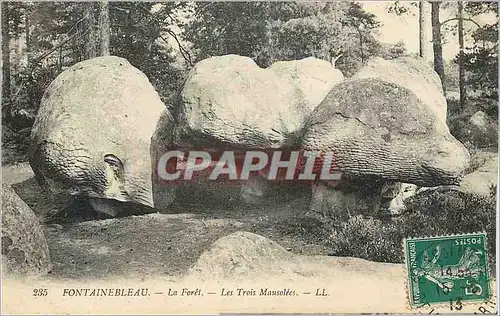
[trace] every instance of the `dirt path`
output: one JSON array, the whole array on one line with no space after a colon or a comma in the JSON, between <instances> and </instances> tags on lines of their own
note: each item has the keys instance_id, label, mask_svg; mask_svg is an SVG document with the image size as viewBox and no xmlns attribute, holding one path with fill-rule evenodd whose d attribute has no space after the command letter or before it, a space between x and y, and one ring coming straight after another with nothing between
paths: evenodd
<instances>
[{"instance_id":1,"label":"dirt path","mask_svg":"<svg viewBox=\"0 0 500 316\"><path fill-rule=\"evenodd\" d=\"M328 249L324 244L313 220L303 217L309 205L309 192L299 192L298 197L292 197L287 201L265 203L266 207L220 208L197 204L174 203L169 210L172 214L153 214L112 219L86 221L64 224L44 224L53 263L52 277L67 279L83 278L88 279L104 279L119 276L138 276L146 278L153 275L161 275L165 277L182 275L215 240L236 231L248 231L270 238L292 252L313 255L328 254ZM59 207L42 194L27 163L2 166L2 178L4 182L11 183L20 197L41 217L52 209Z\"/></svg>"}]
</instances>

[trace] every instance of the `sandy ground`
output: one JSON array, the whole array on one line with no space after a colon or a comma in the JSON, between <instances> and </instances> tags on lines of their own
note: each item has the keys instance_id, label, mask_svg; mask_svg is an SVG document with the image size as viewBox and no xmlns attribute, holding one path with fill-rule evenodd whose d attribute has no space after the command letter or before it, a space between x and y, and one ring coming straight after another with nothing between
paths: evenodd
<instances>
[{"instance_id":1,"label":"sandy ground","mask_svg":"<svg viewBox=\"0 0 500 316\"><path fill-rule=\"evenodd\" d=\"M294 313L314 311L318 313L343 312L409 313L404 265L377 263L360 259L319 256L292 256L288 259L287 253L311 255L326 255L329 251L315 221L305 216L310 200L309 192L299 192L294 196L269 202L266 207L227 208L198 204L174 203L169 210L170 214L152 214L111 219L97 219L43 223L53 263L53 270L47 279L30 281L4 280L2 286L8 289L2 303L4 311L53 314L59 313L110 314L134 313L138 314L159 313L204 313L264 313L277 312ZM42 194L27 163L2 166L2 181L13 184L14 191L44 220L48 212L58 207ZM272 256L259 256L260 248L244 253L236 251L234 255L221 253L213 259L209 251L200 258L201 253L212 248L215 241L236 231L249 231L268 238L286 248L276 257L283 257L281 262ZM240 288L243 284L246 289L275 288L290 288L301 294L293 298L265 298L239 297L227 298L221 295L178 299L161 294L170 289L201 289L206 292ZM153 295L141 299L101 300L96 304L95 298L68 297L62 300L60 295L69 283L74 287L107 287L111 284L116 287L134 287L149 288ZM255 276L247 282L231 283L213 280L217 271L229 274L235 272L230 267L243 269L248 261L253 265L247 272L269 272L272 276L262 280ZM466 304L460 312L473 314L496 311L494 294L489 301ZM49 289L52 294L40 300L24 294L33 292L33 284L41 284ZM424 307L413 313L447 313L450 307L447 303L438 306ZM205 282L192 272L201 266ZM310 294L327 289L328 295L323 297ZM228 249L240 245L229 241ZM264 247L266 253L274 247L268 246ZM258 255L252 258L252 252Z\"/></svg>"},{"instance_id":2,"label":"sandy ground","mask_svg":"<svg viewBox=\"0 0 500 316\"><path fill-rule=\"evenodd\" d=\"M304 216L310 202L310 193L305 190L282 201L272 201L264 207L217 207L206 205L175 202L168 210L169 214L153 214L112 219L103 219L83 220L75 222L44 223L44 230L47 238L54 267L50 278L63 279L100 279L121 276L148 278L156 275L177 277L183 275L199 256L205 250L217 239L237 231L248 231L267 237L275 241L293 253L312 255L326 255L329 251L327 247L315 232L314 222ZM2 167L2 176L4 183L11 183L15 191L36 213L43 220L46 214L59 207L42 194L28 163L20 163Z\"/></svg>"}]
</instances>

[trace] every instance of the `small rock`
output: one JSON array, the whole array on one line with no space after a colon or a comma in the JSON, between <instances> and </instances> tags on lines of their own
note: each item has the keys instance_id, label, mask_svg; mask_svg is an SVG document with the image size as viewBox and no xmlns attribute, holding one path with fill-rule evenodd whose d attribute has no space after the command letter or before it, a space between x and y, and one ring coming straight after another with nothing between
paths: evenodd
<instances>
[{"instance_id":1,"label":"small rock","mask_svg":"<svg viewBox=\"0 0 500 316\"><path fill-rule=\"evenodd\" d=\"M8 274L43 274L47 273L52 269L52 265L49 254L49 250L43 230L37 217L33 212L16 193L9 184L3 182L2 189L2 272Z\"/></svg>"},{"instance_id":2,"label":"small rock","mask_svg":"<svg viewBox=\"0 0 500 316\"><path fill-rule=\"evenodd\" d=\"M468 193L474 193L485 196L489 196L491 192L491 187L497 185L498 169L498 157L494 157L490 159L482 166L473 172L465 176L460 184L459 189L460 191Z\"/></svg>"}]
</instances>

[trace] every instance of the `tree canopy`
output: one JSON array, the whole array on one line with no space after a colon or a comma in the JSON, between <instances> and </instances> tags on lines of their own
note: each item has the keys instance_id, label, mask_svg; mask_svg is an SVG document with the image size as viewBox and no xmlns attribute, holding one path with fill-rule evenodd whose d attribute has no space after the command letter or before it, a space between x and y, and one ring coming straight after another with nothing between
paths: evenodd
<instances>
[{"instance_id":1,"label":"tree canopy","mask_svg":"<svg viewBox=\"0 0 500 316\"><path fill-rule=\"evenodd\" d=\"M357 70L365 60L372 56L381 54L382 46L374 37L379 24L374 15L363 10L360 4L352 2L331 2L327 3L305 2L216 2L212 3L197 3L195 7L194 19L186 24L182 37L192 44L197 60L216 55L235 54L251 57L262 67L266 67L278 60L292 60L312 56L328 60L341 55L336 65L348 76Z\"/></svg>"}]
</instances>

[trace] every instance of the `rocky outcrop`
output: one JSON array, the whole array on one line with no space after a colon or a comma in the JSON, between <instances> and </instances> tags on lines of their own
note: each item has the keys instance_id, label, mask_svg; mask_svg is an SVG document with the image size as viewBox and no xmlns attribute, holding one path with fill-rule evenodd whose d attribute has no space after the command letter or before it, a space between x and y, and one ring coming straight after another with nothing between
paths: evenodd
<instances>
[{"instance_id":1,"label":"rocky outcrop","mask_svg":"<svg viewBox=\"0 0 500 316\"><path fill-rule=\"evenodd\" d=\"M435 126L440 131L445 132L449 129L446 124L447 110L447 103L442 88L441 80L436 72L423 60L419 58L406 57L402 57L390 60L386 60L376 57L369 60L367 64L355 74L354 78L363 79L374 78L403 87L411 91L433 113L436 119Z\"/></svg>"},{"instance_id":2,"label":"rocky outcrop","mask_svg":"<svg viewBox=\"0 0 500 316\"><path fill-rule=\"evenodd\" d=\"M445 123L435 114L437 110L431 110L432 106L403 85L396 84L382 78L355 78L344 82L334 87L327 97L312 114L307 127L303 147L308 150L333 151L336 167L347 179L359 179L376 178L425 185L454 184L458 182L469 162L469 154L461 143L440 128Z\"/></svg>"},{"instance_id":3,"label":"rocky outcrop","mask_svg":"<svg viewBox=\"0 0 500 316\"><path fill-rule=\"evenodd\" d=\"M201 255L191 269L191 276L201 280L210 279L238 281L243 280L262 280L268 278L279 278L283 281L305 278L313 279L318 278L330 278L344 274L345 280L351 277L360 278L364 275L375 273L379 277L388 274L403 279L402 269L401 265L377 263L355 258L339 258L324 256L314 256L296 255L288 251L272 240L249 232L238 231L219 239L214 243Z\"/></svg>"},{"instance_id":4,"label":"rocky outcrop","mask_svg":"<svg viewBox=\"0 0 500 316\"><path fill-rule=\"evenodd\" d=\"M38 219L31 209L25 204L8 183L2 183L2 271L7 275L23 275L27 274L36 275L48 273L52 268L48 245L40 223Z\"/></svg>"},{"instance_id":5,"label":"rocky outcrop","mask_svg":"<svg viewBox=\"0 0 500 316\"><path fill-rule=\"evenodd\" d=\"M450 134L445 122L446 102L439 87L436 75L418 62L406 59L389 61L377 60L371 62L351 79L336 85L312 114L306 125L303 147L306 150L334 153L334 170L342 174L341 184L332 189L357 195L354 200L368 200L372 210L379 210L382 190L385 183L402 182L425 186L432 186L448 184L458 184L469 164L470 157L465 147ZM330 208L339 210L338 203L345 204L339 196L339 192L332 192L334 202ZM316 198L313 194L313 206Z\"/></svg>"},{"instance_id":6,"label":"rocky outcrop","mask_svg":"<svg viewBox=\"0 0 500 316\"><path fill-rule=\"evenodd\" d=\"M321 294L323 286L328 296L335 299L328 299L328 310L341 312L358 310L356 303L362 297L360 310L406 310L405 275L403 265L397 264L377 263L355 258L341 257L296 255L289 252L275 242L258 235L240 231L221 238L202 254L191 269L187 280L194 282L218 282L226 288L231 289L230 285L235 284L236 288L257 289L257 296L264 296L268 293L281 291L283 296L287 290L296 292L287 295L297 296L293 300L309 298L308 294L317 295L316 288ZM345 289L356 289L355 294L351 291Z\"/></svg>"},{"instance_id":7,"label":"rocky outcrop","mask_svg":"<svg viewBox=\"0 0 500 316\"><path fill-rule=\"evenodd\" d=\"M268 149L273 148L280 148L291 144L294 134L302 128L305 117L309 113L304 96L292 83L281 78L273 72L258 67L251 58L234 55L226 55L205 59L196 64L189 74L181 93L182 104L180 108L174 143L180 147L189 146L238 146L242 148Z\"/></svg>"},{"instance_id":8,"label":"rocky outcrop","mask_svg":"<svg viewBox=\"0 0 500 316\"><path fill-rule=\"evenodd\" d=\"M312 57L300 60L276 62L267 69L259 68L251 58L234 55L226 55L208 58L197 63L188 76L181 94L182 99L174 143L179 146L204 146L211 142L215 145L268 149L282 148L291 145L294 141L294 136L302 127L306 117L319 104L334 85L343 80L343 75L329 63Z\"/></svg>"},{"instance_id":9,"label":"rocky outcrop","mask_svg":"<svg viewBox=\"0 0 500 316\"><path fill-rule=\"evenodd\" d=\"M101 206L109 199L124 202L131 202L149 207L153 207L152 184L152 160L150 152L151 140L160 117L167 109L146 76L123 58L109 56L95 58L78 63L67 69L56 78L47 89L42 99L39 112L32 130L30 163L41 186L49 192L88 197L97 206L98 210L113 216L117 215L118 210Z\"/></svg>"}]
</instances>

